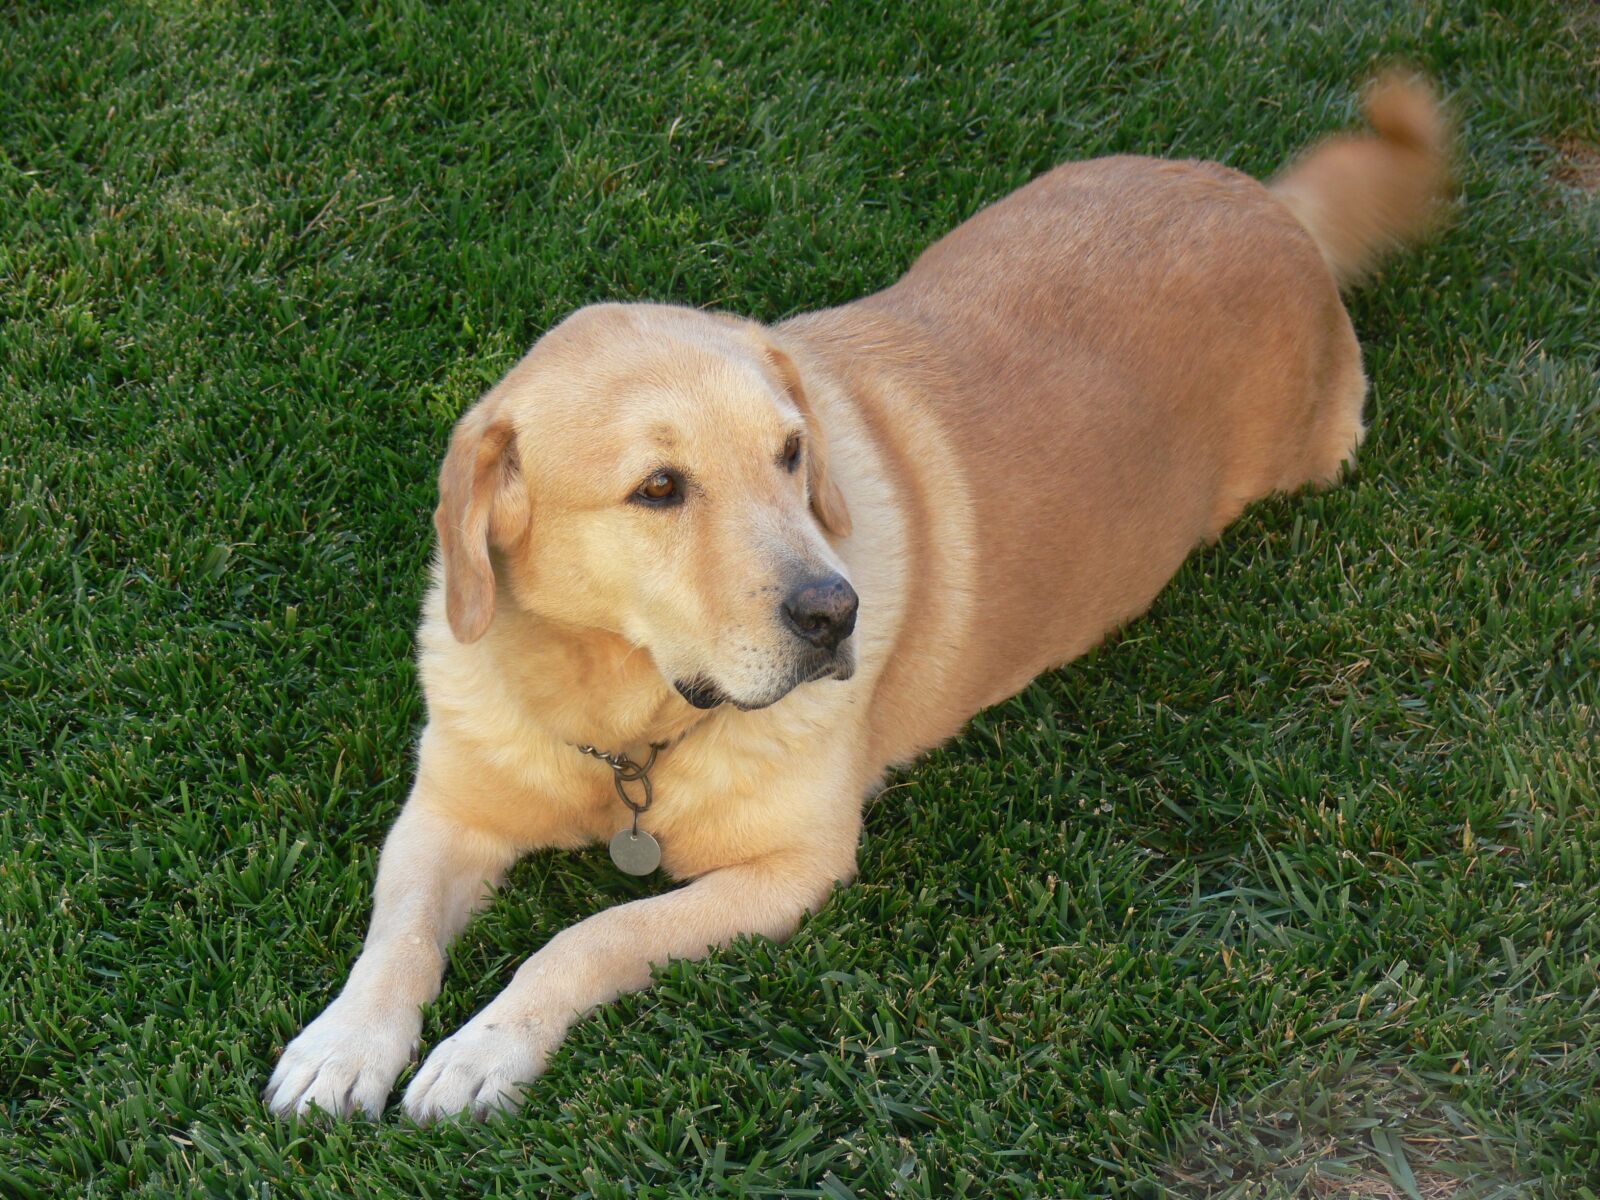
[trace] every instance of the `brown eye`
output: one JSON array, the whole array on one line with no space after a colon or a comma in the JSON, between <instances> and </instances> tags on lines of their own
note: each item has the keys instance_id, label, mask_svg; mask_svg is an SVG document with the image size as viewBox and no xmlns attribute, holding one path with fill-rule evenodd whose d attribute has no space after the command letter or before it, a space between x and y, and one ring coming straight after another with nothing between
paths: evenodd
<instances>
[{"instance_id":1,"label":"brown eye","mask_svg":"<svg viewBox=\"0 0 1600 1200\"><path fill-rule=\"evenodd\" d=\"M679 477L673 471L663 470L657 472L645 480L634 492L634 498L644 503L656 506L665 506L681 500L681 489Z\"/></svg>"},{"instance_id":2,"label":"brown eye","mask_svg":"<svg viewBox=\"0 0 1600 1200\"><path fill-rule=\"evenodd\" d=\"M798 434L791 434L786 441L783 452L782 460L784 467L792 473L798 465L801 457L802 441Z\"/></svg>"}]
</instances>

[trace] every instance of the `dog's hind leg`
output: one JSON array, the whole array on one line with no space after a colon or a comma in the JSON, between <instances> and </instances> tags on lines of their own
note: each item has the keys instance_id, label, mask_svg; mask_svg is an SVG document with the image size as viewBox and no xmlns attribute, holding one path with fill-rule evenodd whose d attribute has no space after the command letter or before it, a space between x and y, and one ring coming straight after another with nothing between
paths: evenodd
<instances>
[{"instance_id":1,"label":"dog's hind leg","mask_svg":"<svg viewBox=\"0 0 1600 1200\"><path fill-rule=\"evenodd\" d=\"M1337 484L1347 467L1353 466L1357 450L1365 436L1363 410L1367 389L1367 382L1361 367L1359 350L1352 335L1350 349L1336 369L1321 401L1304 449L1296 487L1308 484L1320 488Z\"/></svg>"}]
</instances>

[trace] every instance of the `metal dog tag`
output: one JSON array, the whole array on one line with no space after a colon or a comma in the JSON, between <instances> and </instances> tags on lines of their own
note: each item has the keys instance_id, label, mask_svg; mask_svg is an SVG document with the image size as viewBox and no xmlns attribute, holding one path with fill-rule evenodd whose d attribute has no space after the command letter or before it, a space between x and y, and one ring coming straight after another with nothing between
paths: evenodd
<instances>
[{"instance_id":1,"label":"metal dog tag","mask_svg":"<svg viewBox=\"0 0 1600 1200\"><path fill-rule=\"evenodd\" d=\"M616 832L609 844L610 858L620 870L633 876L645 876L654 871L660 864L661 852L659 844L648 832L634 828L627 828Z\"/></svg>"}]
</instances>

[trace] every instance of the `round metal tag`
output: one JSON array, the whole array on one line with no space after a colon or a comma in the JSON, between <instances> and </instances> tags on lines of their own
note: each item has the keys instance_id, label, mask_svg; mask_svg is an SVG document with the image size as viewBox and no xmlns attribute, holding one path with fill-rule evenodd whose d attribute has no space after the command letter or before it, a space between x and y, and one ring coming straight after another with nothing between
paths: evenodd
<instances>
[{"instance_id":1,"label":"round metal tag","mask_svg":"<svg viewBox=\"0 0 1600 1200\"><path fill-rule=\"evenodd\" d=\"M614 835L609 844L610 857L616 866L625 873L636 876L648 875L659 866L661 859L661 850L656 840L647 831L625 828Z\"/></svg>"}]
</instances>

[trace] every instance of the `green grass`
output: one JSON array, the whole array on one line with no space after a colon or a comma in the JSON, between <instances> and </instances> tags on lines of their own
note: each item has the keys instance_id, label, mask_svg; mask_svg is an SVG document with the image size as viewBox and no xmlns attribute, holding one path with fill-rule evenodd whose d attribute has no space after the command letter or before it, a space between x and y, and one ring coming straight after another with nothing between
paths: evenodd
<instances>
[{"instance_id":1,"label":"green grass","mask_svg":"<svg viewBox=\"0 0 1600 1200\"><path fill-rule=\"evenodd\" d=\"M1600 1180L1600 607L1599 204L1559 180L1558 147L1598 140L1593 16L1543 3L986 3L664 6L236 6L8 6L0 37L0 1194L23 1196L986 1196L1435 1194L1594 1197ZM1463 121L1461 221L1351 300L1373 382L1370 441L1348 487L1256 506L1118 641L1032 687L895 782L870 809L859 880L783 946L743 942L580 1024L519 1116L487 1125L297 1125L269 1120L257 1095L282 1044L336 992L360 944L380 839L406 794L422 707L409 654L430 545L435 468L452 419L558 316L589 300L647 298L729 308L770 320L888 284L937 233L1059 160L1122 150L1213 157L1264 175L1312 137L1352 122L1354 85L1371 62L1398 53L1440 76ZM534 856L462 940L423 1035L430 1046L465 1019L555 930L640 891L596 853Z\"/></svg>"}]
</instances>

